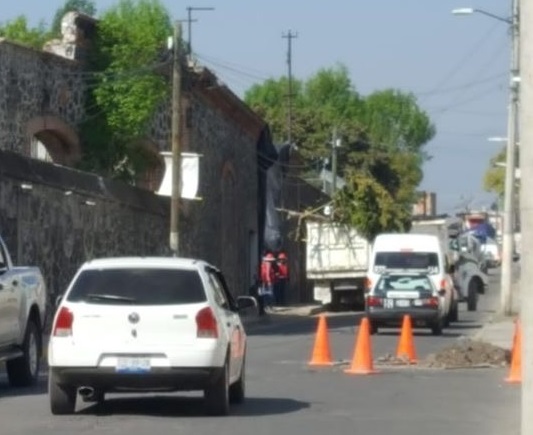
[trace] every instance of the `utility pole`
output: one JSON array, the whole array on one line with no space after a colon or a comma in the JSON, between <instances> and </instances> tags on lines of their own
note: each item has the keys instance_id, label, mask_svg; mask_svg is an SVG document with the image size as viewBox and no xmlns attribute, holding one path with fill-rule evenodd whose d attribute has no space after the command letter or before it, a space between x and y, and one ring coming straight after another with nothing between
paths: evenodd
<instances>
[{"instance_id":1,"label":"utility pole","mask_svg":"<svg viewBox=\"0 0 533 435\"><path fill-rule=\"evenodd\" d=\"M287 110L287 136L288 144L292 146L292 100L293 96L292 81L292 39L293 39L298 37L297 33L293 33L290 29L287 34L282 34L282 38L286 38L288 43L287 59L288 69L288 92L287 99L288 97Z\"/></svg>"},{"instance_id":2,"label":"utility pole","mask_svg":"<svg viewBox=\"0 0 533 435\"><path fill-rule=\"evenodd\" d=\"M180 132L181 110L182 57L182 35L181 24L178 20L175 24L173 42L172 99L171 137L172 147L172 185L171 206L170 229L170 248L174 257L178 256L179 250L179 222L181 187L181 161Z\"/></svg>"},{"instance_id":3,"label":"utility pole","mask_svg":"<svg viewBox=\"0 0 533 435\"><path fill-rule=\"evenodd\" d=\"M187 9L188 17L187 21L188 23L188 48L187 53L190 55L192 52L192 22L198 21L192 19L192 11L211 11L215 9L216 8L210 7L193 7L189 6L185 9Z\"/></svg>"},{"instance_id":4,"label":"utility pole","mask_svg":"<svg viewBox=\"0 0 533 435\"><path fill-rule=\"evenodd\" d=\"M337 188L337 153L337 149L339 145L339 141L338 137L337 128L335 127L333 131L332 140L332 196L335 195Z\"/></svg>"},{"instance_id":5,"label":"utility pole","mask_svg":"<svg viewBox=\"0 0 533 435\"><path fill-rule=\"evenodd\" d=\"M523 1L519 13L519 19L523 24L520 28L520 38L521 44L520 57L522 82L520 88L520 100L521 104L520 117L520 163L521 183L520 194L521 230L522 238L521 251L520 304L521 308L520 317L523 337L522 342L521 429L521 435L528 435L533 433L533 372L533 292L531 286L533 279L533 125L531 121L533 114L533 84L531 78L533 74L533 27L527 24L533 23L533 5L531 1Z\"/></svg>"},{"instance_id":6,"label":"utility pole","mask_svg":"<svg viewBox=\"0 0 533 435\"><path fill-rule=\"evenodd\" d=\"M512 315L512 275L514 247L515 217L515 210L516 156L518 131L518 111L519 91L518 80L520 73L519 51L520 47L519 0L512 0L512 15L510 20L511 40L511 54L510 85L508 119L508 132L506 152L506 160L503 217L502 252L501 285L501 310L504 315Z\"/></svg>"}]
</instances>

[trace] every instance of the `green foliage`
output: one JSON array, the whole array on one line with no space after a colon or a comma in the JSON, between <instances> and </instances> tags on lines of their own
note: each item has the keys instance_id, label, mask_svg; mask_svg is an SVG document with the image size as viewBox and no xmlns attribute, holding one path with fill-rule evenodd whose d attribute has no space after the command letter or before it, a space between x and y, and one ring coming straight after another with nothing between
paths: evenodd
<instances>
[{"instance_id":1,"label":"green foliage","mask_svg":"<svg viewBox=\"0 0 533 435\"><path fill-rule=\"evenodd\" d=\"M38 26L33 28L29 26L26 16L20 16L0 26L0 38L5 38L11 41L37 49L42 49L43 45L50 39L50 34L44 22L40 22Z\"/></svg>"},{"instance_id":2,"label":"green foliage","mask_svg":"<svg viewBox=\"0 0 533 435\"><path fill-rule=\"evenodd\" d=\"M155 70L160 64L159 56L166 43L167 37L173 33L168 11L157 0L121 0L118 4L103 14L98 26L98 37L93 50L91 69L101 72L88 98L88 104L90 120L83 126L87 152L84 163L85 168L114 175L127 180L134 180L149 163L139 155L139 142L146 132L150 121L156 110L168 95L170 87L165 77Z\"/></svg>"},{"instance_id":3,"label":"green foliage","mask_svg":"<svg viewBox=\"0 0 533 435\"><path fill-rule=\"evenodd\" d=\"M380 183L372 177L355 171L350 171L346 178L347 185L335 198L335 219L339 221L357 228L360 233L370 241L374 240L376 236L382 232L408 231L410 227L411 210L409 206L396 201L393 195Z\"/></svg>"},{"instance_id":4,"label":"green foliage","mask_svg":"<svg viewBox=\"0 0 533 435\"><path fill-rule=\"evenodd\" d=\"M505 189L505 168L501 167L495 166L496 163L501 162L505 162L506 158L506 148L504 147L501 151L496 154L490 161L489 167L485 173L483 182L484 188L487 192L491 192L497 194L499 198L503 198L504 193Z\"/></svg>"},{"instance_id":5,"label":"green foliage","mask_svg":"<svg viewBox=\"0 0 533 435\"><path fill-rule=\"evenodd\" d=\"M66 0L63 6L58 9L55 13L51 28L51 33L58 37L61 33L61 22L63 18L66 13L74 11L78 12L83 13L90 16L95 16L96 12L96 6L94 1L88 0Z\"/></svg>"},{"instance_id":6,"label":"green foliage","mask_svg":"<svg viewBox=\"0 0 533 435\"><path fill-rule=\"evenodd\" d=\"M375 92L365 97L359 94L351 82L348 70L342 64L331 68L321 69L306 81L295 80L294 94L293 137L308 165L313 166L318 159L330 156L332 132L335 126L342 140L342 145L338 152L338 174L346 179L347 185L335 198L337 219L355 226L363 233L372 238L381 231L400 231L406 227L416 195L416 189L423 177L422 165L428 157L423 147L435 136L435 128L427 114L420 108L412 94L390 89ZM245 94L245 101L270 124L275 141L282 142L286 136L286 108L287 78L272 79L251 88Z\"/></svg>"}]
</instances>

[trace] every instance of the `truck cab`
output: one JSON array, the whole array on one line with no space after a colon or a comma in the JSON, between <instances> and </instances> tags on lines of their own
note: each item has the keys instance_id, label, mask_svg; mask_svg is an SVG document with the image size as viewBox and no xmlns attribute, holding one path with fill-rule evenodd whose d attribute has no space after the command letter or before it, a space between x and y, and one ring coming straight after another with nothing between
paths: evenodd
<instances>
[{"instance_id":1,"label":"truck cab","mask_svg":"<svg viewBox=\"0 0 533 435\"><path fill-rule=\"evenodd\" d=\"M38 378L40 361L42 353L43 331L46 318L46 286L42 275L39 269L35 267L18 267L14 266L6 245L0 237L0 362L5 362L9 381L12 386L27 386L35 384Z\"/></svg>"}]
</instances>

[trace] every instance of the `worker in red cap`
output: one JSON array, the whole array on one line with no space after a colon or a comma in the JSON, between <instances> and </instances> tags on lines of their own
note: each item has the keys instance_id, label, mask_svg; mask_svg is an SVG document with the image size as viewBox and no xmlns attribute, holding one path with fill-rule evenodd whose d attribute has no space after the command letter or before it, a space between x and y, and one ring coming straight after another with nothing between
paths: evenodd
<instances>
[{"instance_id":1,"label":"worker in red cap","mask_svg":"<svg viewBox=\"0 0 533 435\"><path fill-rule=\"evenodd\" d=\"M263 257L261 264L260 276L261 284L261 296L263 300L263 305L266 311L272 311L273 306L274 302L274 286L276 279L275 263L276 259L272 253L273 252L267 251Z\"/></svg>"},{"instance_id":2,"label":"worker in red cap","mask_svg":"<svg viewBox=\"0 0 533 435\"><path fill-rule=\"evenodd\" d=\"M288 259L286 254L284 251L280 251L277 256L276 262L277 266L276 270L277 274L275 289L274 291L276 304L277 306L281 306L285 305L286 297L286 292L287 284L289 280L289 272Z\"/></svg>"}]
</instances>

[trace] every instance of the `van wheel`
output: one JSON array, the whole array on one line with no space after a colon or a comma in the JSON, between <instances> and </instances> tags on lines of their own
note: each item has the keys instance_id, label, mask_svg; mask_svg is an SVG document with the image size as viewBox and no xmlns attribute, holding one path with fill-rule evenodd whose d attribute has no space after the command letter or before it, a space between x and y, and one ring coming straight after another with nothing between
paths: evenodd
<instances>
[{"instance_id":1,"label":"van wheel","mask_svg":"<svg viewBox=\"0 0 533 435\"><path fill-rule=\"evenodd\" d=\"M431 326L432 334L436 336L439 336L443 334L443 321L444 320L440 319L437 321Z\"/></svg>"},{"instance_id":2,"label":"van wheel","mask_svg":"<svg viewBox=\"0 0 533 435\"><path fill-rule=\"evenodd\" d=\"M35 320L32 317L27 324L25 336L22 348L23 354L21 357L6 362L6 367L10 385L16 387L28 387L36 384L38 380L39 374L41 350L42 346L40 330Z\"/></svg>"},{"instance_id":3,"label":"van wheel","mask_svg":"<svg viewBox=\"0 0 533 435\"><path fill-rule=\"evenodd\" d=\"M456 300L454 299L452 302L450 309L450 311L448 317L448 321L451 322L458 322L459 318L459 312L458 314L459 309L458 308L458 304Z\"/></svg>"},{"instance_id":4,"label":"van wheel","mask_svg":"<svg viewBox=\"0 0 533 435\"><path fill-rule=\"evenodd\" d=\"M469 283L468 289L467 302L467 307L468 311L473 312L477 310L477 306L479 294L478 289L478 284L473 280L472 279Z\"/></svg>"}]
</instances>

